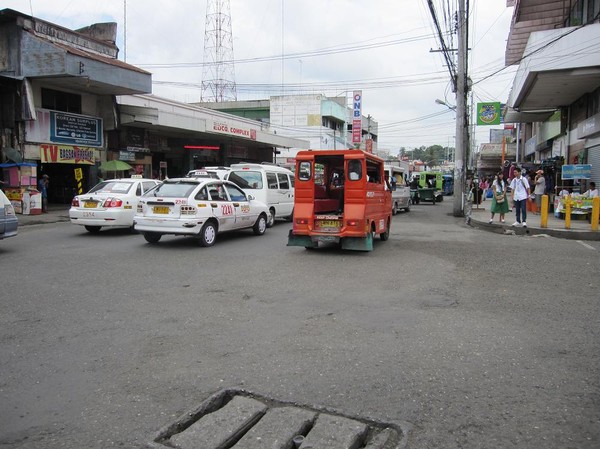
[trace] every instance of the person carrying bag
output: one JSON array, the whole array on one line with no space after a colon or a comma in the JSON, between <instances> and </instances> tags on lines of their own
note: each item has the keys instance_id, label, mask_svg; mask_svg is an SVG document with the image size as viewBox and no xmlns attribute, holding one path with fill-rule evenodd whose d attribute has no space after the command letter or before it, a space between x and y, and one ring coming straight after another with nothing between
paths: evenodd
<instances>
[{"instance_id":1,"label":"person carrying bag","mask_svg":"<svg viewBox=\"0 0 600 449\"><path fill-rule=\"evenodd\" d=\"M505 215L509 210L506 196L508 184L504 179L504 175L499 171L492 185L493 196L492 197L492 203L490 208L491 216L489 220L490 225L493 221L496 212L499 214L499 223L505 223Z\"/></svg>"}]
</instances>

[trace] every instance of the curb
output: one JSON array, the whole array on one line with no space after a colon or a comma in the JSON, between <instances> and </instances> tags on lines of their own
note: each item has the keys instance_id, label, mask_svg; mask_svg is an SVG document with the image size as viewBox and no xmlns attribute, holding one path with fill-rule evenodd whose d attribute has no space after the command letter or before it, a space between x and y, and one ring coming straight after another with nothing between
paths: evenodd
<instances>
[{"instance_id":1,"label":"curb","mask_svg":"<svg viewBox=\"0 0 600 449\"><path fill-rule=\"evenodd\" d=\"M520 235L524 236L545 235L557 238L576 240L596 241L600 241L600 231L590 231L559 229L545 228L529 227L525 228L521 227L513 227L509 225L483 222L471 218L470 222L470 226L479 229L505 235Z\"/></svg>"}]
</instances>

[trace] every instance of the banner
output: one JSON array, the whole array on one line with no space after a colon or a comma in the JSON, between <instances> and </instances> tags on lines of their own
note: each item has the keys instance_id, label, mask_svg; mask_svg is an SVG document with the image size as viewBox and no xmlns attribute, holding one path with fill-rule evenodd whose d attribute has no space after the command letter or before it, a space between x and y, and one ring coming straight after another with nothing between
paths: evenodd
<instances>
[{"instance_id":1,"label":"banner","mask_svg":"<svg viewBox=\"0 0 600 449\"><path fill-rule=\"evenodd\" d=\"M502 107L500 102L488 102L484 103L477 103L477 125L501 125Z\"/></svg>"},{"instance_id":2,"label":"banner","mask_svg":"<svg viewBox=\"0 0 600 449\"><path fill-rule=\"evenodd\" d=\"M42 163L55 163L78 164L95 165L95 159L94 148L60 145L42 144L40 147L40 158Z\"/></svg>"},{"instance_id":3,"label":"banner","mask_svg":"<svg viewBox=\"0 0 600 449\"><path fill-rule=\"evenodd\" d=\"M353 91L353 110L352 133L352 143L361 143L362 139L362 91Z\"/></svg>"}]
</instances>

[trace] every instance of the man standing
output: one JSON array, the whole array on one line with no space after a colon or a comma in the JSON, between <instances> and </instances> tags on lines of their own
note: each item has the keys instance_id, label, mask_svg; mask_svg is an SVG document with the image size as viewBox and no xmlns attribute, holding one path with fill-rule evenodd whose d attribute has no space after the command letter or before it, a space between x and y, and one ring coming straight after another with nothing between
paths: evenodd
<instances>
[{"instance_id":1,"label":"man standing","mask_svg":"<svg viewBox=\"0 0 600 449\"><path fill-rule=\"evenodd\" d=\"M541 213L541 209L542 197L545 193L546 188L546 184L543 170L539 169L536 173L535 180L535 186L534 190L537 212L535 213L539 214Z\"/></svg>"},{"instance_id":2,"label":"man standing","mask_svg":"<svg viewBox=\"0 0 600 449\"><path fill-rule=\"evenodd\" d=\"M515 176L510 183L511 193L511 197L516 213L516 220L511 226L520 226L527 227L526 220L526 214L527 216L526 208L527 200L529 196L530 186L526 178L522 177L521 168L515 166L514 173Z\"/></svg>"},{"instance_id":3,"label":"man standing","mask_svg":"<svg viewBox=\"0 0 600 449\"><path fill-rule=\"evenodd\" d=\"M42 212L47 214L48 210L48 200L47 189L49 182L49 176L46 174L44 174L38 183L38 190L40 191L42 199Z\"/></svg>"}]
</instances>

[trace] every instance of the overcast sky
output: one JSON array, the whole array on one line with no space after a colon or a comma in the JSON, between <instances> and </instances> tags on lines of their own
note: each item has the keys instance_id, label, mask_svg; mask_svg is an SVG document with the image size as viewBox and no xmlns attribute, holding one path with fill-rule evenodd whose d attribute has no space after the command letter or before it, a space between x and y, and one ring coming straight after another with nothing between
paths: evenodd
<instances>
[{"instance_id":1,"label":"overcast sky","mask_svg":"<svg viewBox=\"0 0 600 449\"><path fill-rule=\"evenodd\" d=\"M431 51L439 48L439 41L435 38L432 16L425 0L230 0L230 7L238 100L262 99L281 94L282 86L285 93L319 93L350 98L353 90L363 90L363 114L372 116L379 124L379 147L396 154L399 148L438 144L454 146L455 126L454 112L435 102L437 98L454 106L456 98L450 89L449 74L441 53ZM200 100L207 0L2 0L2 8L10 8L74 30L98 22L118 22L119 58L153 73L153 94L180 101L195 102ZM513 8L506 8L506 0L471 0L469 73L473 81L474 102L507 100L516 68L504 68L504 54ZM444 31L448 29L447 9L456 9L456 0L434 0L439 21ZM476 144L487 142L490 127L477 127ZM457 46L455 37L447 37L449 46Z\"/></svg>"}]
</instances>

